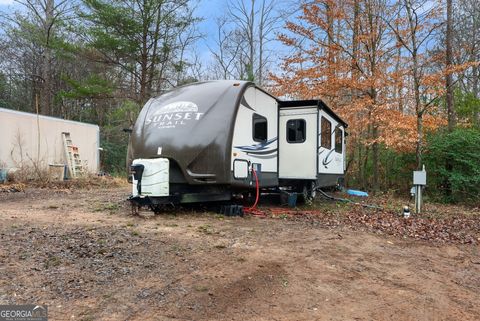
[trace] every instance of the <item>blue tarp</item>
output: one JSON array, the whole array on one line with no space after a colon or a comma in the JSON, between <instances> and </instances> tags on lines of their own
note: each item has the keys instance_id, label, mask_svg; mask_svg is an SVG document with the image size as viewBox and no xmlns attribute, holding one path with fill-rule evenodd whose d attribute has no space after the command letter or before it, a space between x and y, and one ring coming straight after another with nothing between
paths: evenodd
<instances>
[{"instance_id":1,"label":"blue tarp","mask_svg":"<svg viewBox=\"0 0 480 321\"><path fill-rule=\"evenodd\" d=\"M350 195L364 197L368 197L368 193L363 191L349 189L349 190L345 191Z\"/></svg>"}]
</instances>

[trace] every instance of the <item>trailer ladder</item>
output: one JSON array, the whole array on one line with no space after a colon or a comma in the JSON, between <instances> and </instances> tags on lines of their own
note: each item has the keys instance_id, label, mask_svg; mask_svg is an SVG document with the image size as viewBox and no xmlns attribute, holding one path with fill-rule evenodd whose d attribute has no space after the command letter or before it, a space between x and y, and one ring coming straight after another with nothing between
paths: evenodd
<instances>
[{"instance_id":1,"label":"trailer ladder","mask_svg":"<svg viewBox=\"0 0 480 321\"><path fill-rule=\"evenodd\" d=\"M62 136L64 145L66 161L67 161L67 165L70 177L75 178L84 173L84 167L80 158L79 148L73 144L70 133L68 132L62 132Z\"/></svg>"}]
</instances>

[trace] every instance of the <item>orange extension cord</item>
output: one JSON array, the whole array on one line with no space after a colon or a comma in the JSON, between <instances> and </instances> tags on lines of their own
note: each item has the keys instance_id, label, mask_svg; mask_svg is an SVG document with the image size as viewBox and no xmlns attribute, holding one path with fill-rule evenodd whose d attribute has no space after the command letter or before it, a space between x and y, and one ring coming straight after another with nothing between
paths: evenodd
<instances>
[{"instance_id":1,"label":"orange extension cord","mask_svg":"<svg viewBox=\"0 0 480 321\"><path fill-rule=\"evenodd\" d=\"M298 215L318 215L320 212L317 210L304 210L300 211L296 209L288 209L280 207L271 207L264 211L257 208L258 203L260 195L259 183L258 176L255 170L252 167L252 173L255 178L256 186L256 198L254 204L250 207L244 208L244 214L265 218L269 216L269 213L274 216L285 215L291 216Z\"/></svg>"},{"instance_id":2,"label":"orange extension cord","mask_svg":"<svg viewBox=\"0 0 480 321\"><path fill-rule=\"evenodd\" d=\"M258 177L256 172L252 167L252 171L254 178L255 176L256 188L256 198L254 203L251 207L245 208L244 209L244 213L247 214L254 216L265 217L267 216L266 213L258 209L257 206L259 199L260 194Z\"/></svg>"}]
</instances>

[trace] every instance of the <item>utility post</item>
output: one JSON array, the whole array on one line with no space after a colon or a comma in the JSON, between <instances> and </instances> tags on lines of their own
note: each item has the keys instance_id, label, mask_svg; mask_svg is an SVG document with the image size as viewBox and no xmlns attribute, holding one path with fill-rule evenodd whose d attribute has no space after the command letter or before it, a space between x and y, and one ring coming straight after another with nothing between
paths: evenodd
<instances>
[{"instance_id":1,"label":"utility post","mask_svg":"<svg viewBox=\"0 0 480 321\"><path fill-rule=\"evenodd\" d=\"M426 176L425 165L423 165L423 167L421 171L414 171L413 174L413 181L415 192L415 211L416 215L421 213L422 203L422 191L424 187L425 185L426 187Z\"/></svg>"}]
</instances>

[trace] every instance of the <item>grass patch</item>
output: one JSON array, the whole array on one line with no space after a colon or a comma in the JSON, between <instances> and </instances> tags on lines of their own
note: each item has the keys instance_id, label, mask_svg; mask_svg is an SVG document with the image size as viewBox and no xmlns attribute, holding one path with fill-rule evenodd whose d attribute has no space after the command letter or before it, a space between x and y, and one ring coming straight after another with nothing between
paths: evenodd
<instances>
[{"instance_id":1,"label":"grass patch","mask_svg":"<svg viewBox=\"0 0 480 321\"><path fill-rule=\"evenodd\" d=\"M55 256L50 256L45 263L45 268L48 269L51 267L56 267L60 265L61 264L61 260L60 258Z\"/></svg>"},{"instance_id":2,"label":"grass patch","mask_svg":"<svg viewBox=\"0 0 480 321\"><path fill-rule=\"evenodd\" d=\"M170 252L180 253L186 251L184 250L186 249L181 246L177 244L176 244L171 247Z\"/></svg>"},{"instance_id":3,"label":"grass patch","mask_svg":"<svg viewBox=\"0 0 480 321\"><path fill-rule=\"evenodd\" d=\"M206 292L208 291L208 287L204 285L195 285L194 288L196 291L201 292Z\"/></svg>"},{"instance_id":4,"label":"grass patch","mask_svg":"<svg viewBox=\"0 0 480 321\"><path fill-rule=\"evenodd\" d=\"M107 203L102 203L96 204L94 208L92 210L95 212L108 212L112 214L118 211L120 208L119 204L111 202L105 202Z\"/></svg>"},{"instance_id":5,"label":"grass patch","mask_svg":"<svg viewBox=\"0 0 480 321\"><path fill-rule=\"evenodd\" d=\"M214 234L214 231L212 227L208 224L205 224L200 226L196 229L200 232L207 235L211 235Z\"/></svg>"},{"instance_id":6,"label":"grass patch","mask_svg":"<svg viewBox=\"0 0 480 321\"><path fill-rule=\"evenodd\" d=\"M166 223L165 226L168 227L178 227L179 225L175 223Z\"/></svg>"}]
</instances>

